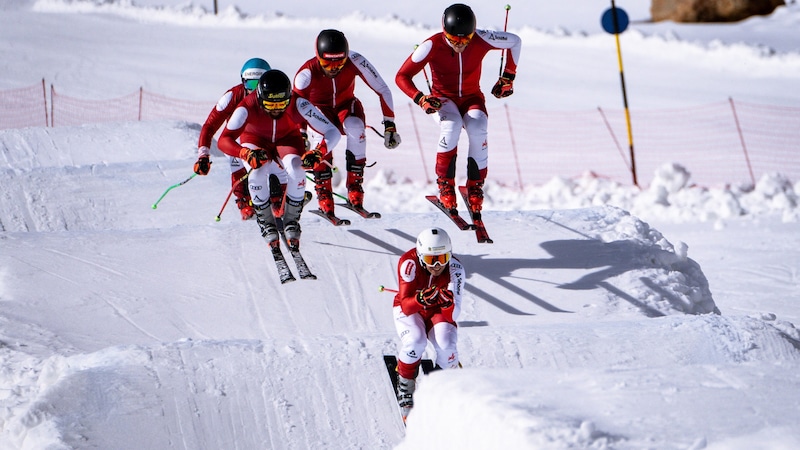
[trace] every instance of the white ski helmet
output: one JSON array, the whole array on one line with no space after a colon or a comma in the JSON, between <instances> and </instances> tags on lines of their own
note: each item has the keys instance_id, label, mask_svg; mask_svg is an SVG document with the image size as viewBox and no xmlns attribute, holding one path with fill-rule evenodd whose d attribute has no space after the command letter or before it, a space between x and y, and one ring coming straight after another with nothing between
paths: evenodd
<instances>
[{"instance_id":1,"label":"white ski helmet","mask_svg":"<svg viewBox=\"0 0 800 450\"><path fill-rule=\"evenodd\" d=\"M416 249L418 258L421 264L433 266L437 264L443 265L449 262L452 252L452 244L447 232L440 228L430 228L423 231L418 235L416 243Z\"/></svg>"}]
</instances>

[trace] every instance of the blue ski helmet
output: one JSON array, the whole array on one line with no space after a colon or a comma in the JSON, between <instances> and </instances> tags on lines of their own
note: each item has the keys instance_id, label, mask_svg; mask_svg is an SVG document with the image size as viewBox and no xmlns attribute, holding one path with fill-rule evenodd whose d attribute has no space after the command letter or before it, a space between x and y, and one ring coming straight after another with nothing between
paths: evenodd
<instances>
[{"instance_id":1,"label":"blue ski helmet","mask_svg":"<svg viewBox=\"0 0 800 450\"><path fill-rule=\"evenodd\" d=\"M252 58L245 62L241 70L241 77L242 83L247 91L251 92L257 88L258 81L262 74L271 69L271 68L268 62L260 58Z\"/></svg>"}]
</instances>

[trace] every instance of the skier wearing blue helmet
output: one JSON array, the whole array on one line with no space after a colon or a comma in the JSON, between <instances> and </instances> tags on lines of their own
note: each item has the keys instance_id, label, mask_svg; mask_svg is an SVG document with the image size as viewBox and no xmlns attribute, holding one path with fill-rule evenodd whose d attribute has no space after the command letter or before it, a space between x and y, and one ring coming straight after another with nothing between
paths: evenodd
<instances>
[{"instance_id":1,"label":"skier wearing blue helmet","mask_svg":"<svg viewBox=\"0 0 800 450\"><path fill-rule=\"evenodd\" d=\"M211 166L210 153L210 147L214 135L232 114L239 102L256 89L258 81L262 74L271 69L267 61L260 58L251 58L244 63L240 72L241 83L232 87L225 92L211 111L201 129L198 145L198 159L194 165L194 172L200 175L208 175ZM247 173L247 167L241 159L229 156L232 189L243 220L251 219L255 213L252 206L247 182L243 180Z\"/></svg>"}]
</instances>

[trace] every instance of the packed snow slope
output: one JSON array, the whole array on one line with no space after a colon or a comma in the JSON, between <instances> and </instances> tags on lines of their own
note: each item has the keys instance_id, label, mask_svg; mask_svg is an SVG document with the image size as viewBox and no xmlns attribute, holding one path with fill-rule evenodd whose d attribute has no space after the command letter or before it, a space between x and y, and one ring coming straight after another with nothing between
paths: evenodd
<instances>
[{"instance_id":1,"label":"packed snow slope","mask_svg":"<svg viewBox=\"0 0 800 450\"><path fill-rule=\"evenodd\" d=\"M190 177L200 125L172 120L0 131L0 449L385 449L394 448L799 449L800 338L798 305L800 248L798 182L776 174L760 174L756 186L695 187L688 169L668 160L642 191L591 177L562 179L519 192L488 184L485 220L495 244L477 244L473 233L459 230L422 198L436 186L395 177L386 166L367 184L367 206L384 214L381 220L365 220L341 210L354 224L338 228L304 213L302 252L319 279L281 285L255 221L241 222L231 204L215 222L230 186L225 159L215 152L212 171L170 191L154 210L151 205L171 186ZM322 27L342 27L385 74L393 72L417 41L431 33L430 17L382 19L341 12L330 2L305 2L314 17L248 16L228 7L218 19L199 6L141 8L127 1L38 1L2 3L0 25L4 54L2 88L26 86L44 77L73 97L106 98L127 94L141 86L181 98L213 101L235 81L235 70L259 48L276 67L294 68L312 54L309 43ZM797 5L789 5L768 18L755 18L733 27L744 36L768 37L771 52L760 41L714 43L714 36L692 27L704 43L687 42L670 33L649 36L654 26L638 24L624 36L631 98L648 108L727 99L798 105ZM421 377L415 407L404 429L381 357L397 351L389 294L378 287L396 288L396 261L424 226L446 228L467 271L467 291L459 324L461 369ZM569 19L592 18L591 33L540 30L520 19L514 26L527 44L513 102L539 108L588 108L619 104L619 82L612 38L592 31L602 10L589 1L577 8L571 1L547 13L581 11ZM368 136L370 149L381 148L376 136Z\"/></svg>"},{"instance_id":2,"label":"packed snow slope","mask_svg":"<svg viewBox=\"0 0 800 450\"><path fill-rule=\"evenodd\" d=\"M685 243L673 243L645 222L614 206L601 206L569 210L486 211L486 220L496 244L476 244L473 232L459 231L439 212L388 213L380 220L353 219L353 226L335 228L312 215L304 215L303 252L319 279L282 285L255 222L241 222L231 208L215 221L229 184L227 171L217 170L171 191L154 211L151 206L166 188L187 176L199 127L177 121L7 131L0 133L5 162L0 208L2 359L2 441L7 448L364 448L419 447L439 438L446 447L488 448L501 441L511 448L688 448L700 442L723 445L742 439L797 443L796 421L800 332L773 314L727 315L715 302L703 269L688 256ZM451 233L457 255L468 269L467 294L460 322L460 351L465 370L435 374L421 381L417 404L404 431L381 357L395 352L396 339L391 318L391 294L379 292L379 286L396 287L395 263L402 252L413 246L415 235L426 226L441 226ZM395 196L417 197L420 187L395 185ZM378 177L368 191L381 189Z\"/></svg>"}]
</instances>

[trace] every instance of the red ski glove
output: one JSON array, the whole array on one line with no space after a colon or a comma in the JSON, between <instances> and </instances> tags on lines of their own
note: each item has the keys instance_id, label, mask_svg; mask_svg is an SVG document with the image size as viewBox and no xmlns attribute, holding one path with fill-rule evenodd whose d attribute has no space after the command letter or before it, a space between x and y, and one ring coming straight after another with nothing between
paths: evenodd
<instances>
[{"instance_id":1,"label":"red ski glove","mask_svg":"<svg viewBox=\"0 0 800 450\"><path fill-rule=\"evenodd\" d=\"M453 305L453 295L452 291L445 289L441 289L434 286L422 290L417 293L416 300L424 309L441 308L446 308Z\"/></svg>"},{"instance_id":2,"label":"red ski glove","mask_svg":"<svg viewBox=\"0 0 800 450\"><path fill-rule=\"evenodd\" d=\"M254 149L243 147L240 150L239 157L246 162L252 169L256 169L262 166L266 163L270 161L270 157L266 150L258 148Z\"/></svg>"},{"instance_id":3,"label":"red ski glove","mask_svg":"<svg viewBox=\"0 0 800 450\"><path fill-rule=\"evenodd\" d=\"M204 176L208 174L212 163L209 159L209 156L205 155L206 156L200 156L194 165L194 173Z\"/></svg>"},{"instance_id":4,"label":"red ski glove","mask_svg":"<svg viewBox=\"0 0 800 450\"><path fill-rule=\"evenodd\" d=\"M310 150L304 153L301 160L302 167L306 169L310 169L322 160L324 156L317 146L314 150Z\"/></svg>"},{"instance_id":5,"label":"red ski glove","mask_svg":"<svg viewBox=\"0 0 800 450\"><path fill-rule=\"evenodd\" d=\"M506 72L505 71L491 90L492 95L498 98L504 98L509 96L513 94L513 81L516 75Z\"/></svg>"},{"instance_id":6,"label":"red ski glove","mask_svg":"<svg viewBox=\"0 0 800 450\"><path fill-rule=\"evenodd\" d=\"M426 114L431 114L439 110L442 106L441 100L437 97L429 95L425 95L420 91L415 97L413 101L417 104L424 110Z\"/></svg>"}]
</instances>

